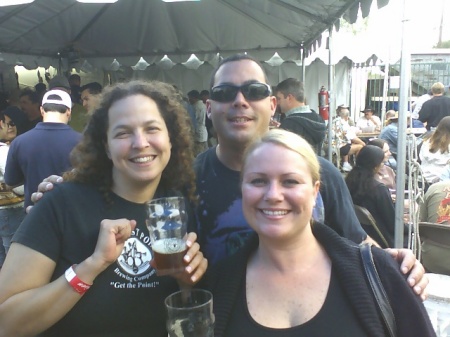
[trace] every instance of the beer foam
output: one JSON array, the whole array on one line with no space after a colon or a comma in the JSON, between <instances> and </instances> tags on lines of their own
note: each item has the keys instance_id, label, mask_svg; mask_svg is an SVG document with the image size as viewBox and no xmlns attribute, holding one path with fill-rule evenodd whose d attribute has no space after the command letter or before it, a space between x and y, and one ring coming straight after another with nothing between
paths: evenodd
<instances>
[{"instance_id":1,"label":"beer foam","mask_svg":"<svg viewBox=\"0 0 450 337\"><path fill-rule=\"evenodd\" d=\"M160 254L171 254L184 252L186 248L186 243L183 239L169 238L171 239L166 239L158 240L152 243L152 249Z\"/></svg>"}]
</instances>

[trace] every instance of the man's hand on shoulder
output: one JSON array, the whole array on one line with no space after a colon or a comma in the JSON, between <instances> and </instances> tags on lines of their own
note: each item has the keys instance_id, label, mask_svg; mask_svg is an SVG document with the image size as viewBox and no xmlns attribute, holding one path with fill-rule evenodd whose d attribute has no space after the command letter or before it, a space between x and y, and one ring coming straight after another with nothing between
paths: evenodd
<instances>
[{"instance_id":1,"label":"man's hand on shoulder","mask_svg":"<svg viewBox=\"0 0 450 337\"><path fill-rule=\"evenodd\" d=\"M389 248L385 250L395 259L400 263L400 269L403 274L408 275L407 282L417 295L419 295L423 301L427 298L428 294L426 288L429 282L428 278L425 274L425 270L423 266L416 258L412 251L408 249L397 249Z\"/></svg>"},{"instance_id":2,"label":"man's hand on shoulder","mask_svg":"<svg viewBox=\"0 0 450 337\"><path fill-rule=\"evenodd\" d=\"M38 186L37 192L32 193L31 197L31 201L35 204L36 203L42 198L43 194L53 189L54 184L62 183L64 179L60 176L55 175L51 175L43 180ZM26 208L26 212L29 213L33 207L31 205Z\"/></svg>"}]
</instances>

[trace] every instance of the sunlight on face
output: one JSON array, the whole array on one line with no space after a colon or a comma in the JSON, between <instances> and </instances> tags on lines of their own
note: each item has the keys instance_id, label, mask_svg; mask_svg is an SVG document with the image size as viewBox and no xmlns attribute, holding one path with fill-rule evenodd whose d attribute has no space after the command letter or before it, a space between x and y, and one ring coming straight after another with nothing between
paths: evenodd
<instances>
[{"instance_id":1,"label":"sunlight on face","mask_svg":"<svg viewBox=\"0 0 450 337\"><path fill-rule=\"evenodd\" d=\"M319 187L319 182L313 183L310 171L305 160L299 154L280 145L265 143L254 150L249 156L243 172L242 192L243 198L243 209L245 217L252 228L261 235L265 235L269 237L283 237L288 238L302 230L309 224Z\"/></svg>"},{"instance_id":2,"label":"sunlight on face","mask_svg":"<svg viewBox=\"0 0 450 337\"><path fill-rule=\"evenodd\" d=\"M139 95L129 96L115 102L109 110L109 125L107 133L107 152L113 163L113 177L115 186L124 189L134 186L140 186L143 182L158 184L162 174L170 159L171 144L167 127L155 102L147 96Z\"/></svg>"},{"instance_id":3,"label":"sunlight on face","mask_svg":"<svg viewBox=\"0 0 450 337\"><path fill-rule=\"evenodd\" d=\"M263 135L269 128L270 119L275 110L276 104L276 99L273 95L261 100L251 101L245 99L240 91L233 101L223 103L211 100L207 104L212 122L219 139L219 143L233 143L239 146L244 147L254 139ZM214 85L225 84L231 84L239 86L251 82L266 82L263 71L258 64L250 60L240 60L223 64L216 73Z\"/></svg>"}]
</instances>

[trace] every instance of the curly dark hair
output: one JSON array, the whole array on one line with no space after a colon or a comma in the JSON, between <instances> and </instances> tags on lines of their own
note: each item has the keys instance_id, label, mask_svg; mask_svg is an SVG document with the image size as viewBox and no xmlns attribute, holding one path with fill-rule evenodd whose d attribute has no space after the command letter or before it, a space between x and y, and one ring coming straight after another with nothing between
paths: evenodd
<instances>
[{"instance_id":1,"label":"curly dark hair","mask_svg":"<svg viewBox=\"0 0 450 337\"><path fill-rule=\"evenodd\" d=\"M352 170L348 174L345 180L353 200L356 203L371 193L376 182L375 177L375 168L383 162L384 158L384 153L382 149L374 145L366 145L361 149L356 158L356 164Z\"/></svg>"},{"instance_id":2,"label":"curly dark hair","mask_svg":"<svg viewBox=\"0 0 450 337\"><path fill-rule=\"evenodd\" d=\"M195 200L195 177L193 169L193 143L191 132L189 116L182 104L182 98L171 85L156 81L147 82L141 81L133 81L125 83L121 83L105 88L99 105L93 113L83 134L83 138L71 153L71 161L73 170L64 175L64 180L98 185L106 194L110 191L113 183L112 176L113 162L108 158L105 148L107 140L107 131L109 123L109 110L114 103L129 96L138 95L143 95L155 101L167 127L172 147L170 159L162 174L159 186L166 189L174 189L186 192L191 200Z\"/></svg>"}]
</instances>

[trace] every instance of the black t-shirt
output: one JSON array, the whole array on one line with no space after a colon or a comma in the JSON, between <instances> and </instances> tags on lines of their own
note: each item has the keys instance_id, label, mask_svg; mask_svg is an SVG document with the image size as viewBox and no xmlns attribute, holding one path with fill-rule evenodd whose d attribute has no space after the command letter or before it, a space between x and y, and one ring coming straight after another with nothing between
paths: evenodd
<instances>
[{"instance_id":1,"label":"black t-shirt","mask_svg":"<svg viewBox=\"0 0 450 337\"><path fill-rule=\"evenodd\" d=\"M88 185L73 183L66 183L56 186L54 191L46 194L27 216L14 237L14 241L22 244L47 256L56 262L56 267L51 280L59 278L71 265L80 263L93 253L98 238L100 222L104 219L115 219L124 218L136 220L137 225L131 236L126 242L122 253L116 261L96 278L93 285L73 308L57 323L39 336L91 337L167 337L165 325L166 314L164 304L165 297L178 289L177 281L170 277L158 277L149 263L152 258L149 235L145 222L147 212L145 204L132 203L112 193L109 194L109 201L94 187Z\"/></svg>"},{"instance_id":2,"label":"black t-shirt","mask_svg":"<svg viewBox=\"0 0 450 337\"><path fill-rule=\"evenodd\" d=\"M242 208L242 196L240 186L240 172L231 170L221 163L216 154L216 148L214 147L204 152L197 157L195 161L195 169L197 180L197 192L199 195L198 205L196 209L198 240L206 257L210 264L214 264L218 261L236 252L246 241L249 236L253 231L249 226L243 215Z\"/></svg>"},{"instance_id":3,"label":"black t-shirt","mask_svg":"<svg viewBox=\"0 0 450 337\"><path fill-rule=\"evenodd\" d=\"M428 131L432 127L436 127L443 118L450 115L450 98L445 96L434 96L429 100L424 103L419 113L419 120L424 123L427 123L426 127Z\"/></svg>"},{"instance_id":4,"label":"black t-shirt","mask_svg":"<svg viewBox=\"0 0 450 337\"><path fill-rule=\"evenodd\" d=\"M322 307L316 315L310 320L300 325L291 328L279 329L265 327L256 322L251 316L248 310L247 302L245 292L245 282L241 285L236 305L232 312L228 326L224 337L325 337L363 337L368 335L363 329L357 318L351 305L345 295L344 290L341 286L338 278L335 273L334 268L332 268L331 280L325 301Z\"/></svg>"}]
</instances>

